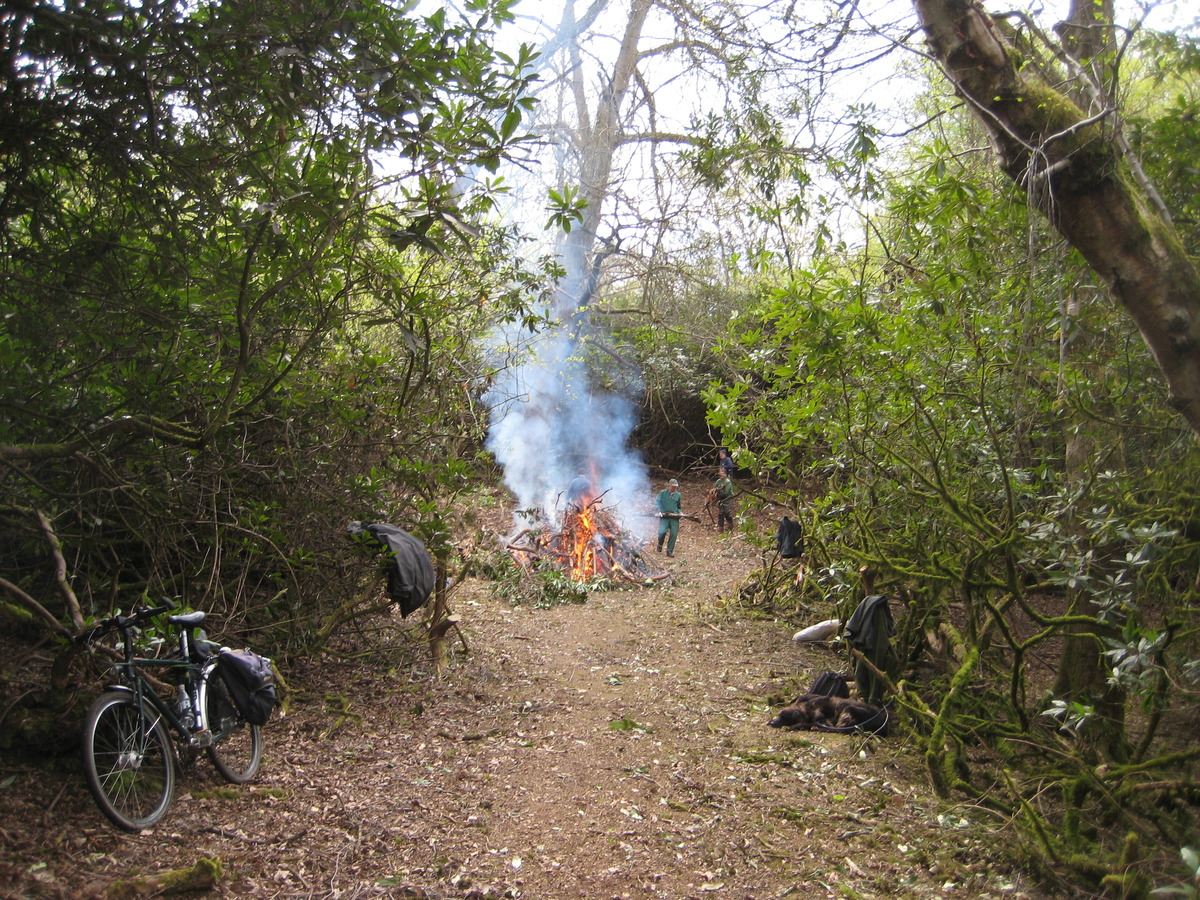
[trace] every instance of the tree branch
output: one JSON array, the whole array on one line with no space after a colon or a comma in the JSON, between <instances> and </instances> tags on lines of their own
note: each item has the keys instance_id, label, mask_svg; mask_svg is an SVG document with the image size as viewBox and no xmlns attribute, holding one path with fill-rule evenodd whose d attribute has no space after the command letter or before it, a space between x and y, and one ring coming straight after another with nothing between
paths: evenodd
<instances>
[{"instance_id":1,"label":"tree branch","mask_svg":"<svg viewBox=\"0 0 1200 900\"><path fill-rule=\"evenodd\" d=\"M74 440L57 443L14 445L0 445L0 461L28 461L37 462L70 457L95 445L98 439L117 433L131 433L160 438L183 446L196 445L200 439L200 435L184 426L149 416L125 416L104 422L86 434Z\"/></svg>"},{"instance_id":2,"label":"tree branch","mask_svg":"<svg viewBox=\"0 0 1200 900\"><path fill-rule=\"evenodd\" d=\"M8 591L42 618L45 622L54 632L69 635L70 633L57 619L37 601L16 585L0 576L0 588Z\"/></svg>"},{"instance_id":3,"label":"tree branch","mask_svg":"<svg viewBox=\"0 0 1200 900\"><path fill-rule=\"evenodd\" d=\"M67 578L66 567L66 562L63 556L61 544L48 518L40 511L36 511L35 515L51 550L55 563L55 579L65 600L69 614L76 630L82 629L84 621L78 599Z\"/></svg>"}]
</instances>

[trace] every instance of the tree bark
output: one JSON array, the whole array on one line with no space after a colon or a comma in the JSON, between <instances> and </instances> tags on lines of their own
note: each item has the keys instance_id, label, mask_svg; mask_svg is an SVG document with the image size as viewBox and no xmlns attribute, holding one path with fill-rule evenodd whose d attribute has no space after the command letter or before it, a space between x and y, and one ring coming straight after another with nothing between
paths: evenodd
<instances>
[{"instance_id":1,"label":"tree bark","mask_svg":"<svg viewBox=\"0 0 1200 900\"><path fill-rule=\"evenodd\" d=\"M35 511L36 518L50 548L55 565L55 580L62 595L73 626L77 632L84 627L84 619L78 599L71 585L67 572L66 561L63 555L61 543L48 517L40 511Z\"/></svg>"},{"instance_id":2,"label":"tree bark","mask_svg":"<svg viewBox=\"0 0 1200 900\"><path fill-rule=\"evenodd\" d=\"M596 276L597 261L592 258L602 217L604 203L612 191L611 178L614 154L625 136L620 119L622 105L631 85L639 57L638 46L643 27L652 5L650 0L633 0L617 59L596 104L594 114L589 115L583 65L576 64L573 74L578 123L579 177L583 197L587 202L581 224L566 236L561 258L567 275L560 289L556 311L561 315L570 315L588 304Z\"/></svg>"},{"instance_id":3,"label":"tree bark","mask_svg":"<svg viewBox=\"0 0 1200 900\"><path fill-rule=\"evenodd\" d=\"M966 99L992 137L1004 173L1028 191L1030 201L1083 256L1135 322L1169 385L1170 402L1200 436L1200 273L1189 260L1173 227L1152 211L1149 200L1133 187L1108 122L1112 109L1089 118L1067 96L1049 86L1005 38L994 21L975 0L914 0L914 5L935 56L960 95Z\"/></svg>"},{"instance_id":4,"label":"tree bark","mask_svg":"<svg viewBox=\"0 0 1200 900\"><path fill-rule=\"evenodd\" d=\"M1109 672L1104 660L1102 638L1119 636L1119 630L1098 620L1091 624L1073 623L1065 626L1057 671L1052 690L1055 697L1091 704L1100 725L1094 732L1099 735L1099 743L1111 759L1125 761L1130 753L1125 717L1126 692L1108 682ZM1120 439L1103 433L1096 420L1084 411L1076 410L1064 422L1064 470L1068 483L1079 489L1091 475L1096 448L1103 446L1120 453ZM1064 372L1072 357L1088 357L1094 343L1083 327L1072 327L1071 320L1079 316L1085 286L1076 284L1063 301L1060 358ZM1068 588L1069 615L1089 615L1089 607L1079 590ZM1060 527L1081 535L1086 527L1080 520L1076 510L1060 520ZM1060 399L1067 401L1067 390L1060 384Z\"/></svg>"},{"instance_id":5,"label":"tree bark","mask_svg":"<svg viewBox=\"0 0 1200 900\"><path fill-rule=\"evenodd\" d=\"M1093 67L1093 80L1102 86L1106 80L1104 56L1112 51L1111 26L1114 15L1113 0L1072 0L1068 19L1055 28L1067 53L1082 65Z\"/></svg>"}]
</instances>

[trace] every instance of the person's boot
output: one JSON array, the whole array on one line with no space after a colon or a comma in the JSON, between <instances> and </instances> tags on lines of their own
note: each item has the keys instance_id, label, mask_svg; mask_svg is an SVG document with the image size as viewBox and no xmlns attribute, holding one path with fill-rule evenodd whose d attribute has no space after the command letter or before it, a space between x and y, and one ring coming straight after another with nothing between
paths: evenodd
<instances>
[{"instance_id":1,"label":"person's boot","mask_svg":"<svg viewBox=\"0 0 1200 900\"><path fill-rule=\"evenodd\" d=\"M657 543L657 552L661 553L663 548L663 540L660 538Z\"/></svg>"}]
</instances>

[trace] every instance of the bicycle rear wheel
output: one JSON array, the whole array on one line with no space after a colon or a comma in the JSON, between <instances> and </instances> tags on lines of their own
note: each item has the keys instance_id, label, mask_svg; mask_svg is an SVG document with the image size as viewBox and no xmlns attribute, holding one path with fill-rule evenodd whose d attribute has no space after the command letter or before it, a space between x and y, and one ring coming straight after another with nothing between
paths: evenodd
<instances>
[{"instance_id":1,"label":"bicycle rear wheel","mask_svg":"<svg viewBox=\"0 0 1200 900\"><path fill-rule=\"evenodd\" d=\"M261 733L259 726L245 722L236 709L229 697L226 686L219 676L215 675L208 680L207 716L214 743L206 749L208 754L218 772L227 782L239 784L248 782L256 776L260 766L263 751Z\"/></svg>"},{"instance_id":2,"label":"bicycle rear wheel","mask_svg":"<svg viewBox=\"0 0 1200 900\"><path fill-rule=\"evenodd\" d=\"M138 832L154 824L165 814L173 799L175 770L169 735L162 721L151 708L142 709L132 694L122 691L113 691L101 695L91 706L85 721L82 750L88 786L100 810L117 826L127 831Z\"/></svg>"}]
</instances>

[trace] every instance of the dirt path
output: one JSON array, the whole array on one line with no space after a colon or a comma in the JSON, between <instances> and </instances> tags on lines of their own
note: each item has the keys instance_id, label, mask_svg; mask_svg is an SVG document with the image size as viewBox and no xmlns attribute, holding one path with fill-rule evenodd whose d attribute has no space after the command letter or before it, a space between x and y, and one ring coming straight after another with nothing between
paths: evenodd
<instances>
[{"instance_id":1,"label":"dirt path","mask_svg":"<svg viewBox=\"0 0 1200 900\"><path fill-rule=\"evenodd\" d=\"M217 782L206 760L183 772L177 804L158 828L140 835L121 835L106 825L73 771L52 779L29 767L0 768L0 779L17 776L0 794L0 897L101 897L118 878L219 857L225 876L211 896L282 898L434 897L608 900L612 898L1041 897L999 857L993 840L963 810L942 811L926 794L925 781L903 733L874 743L843 735L781 732L765 727L773 701L841 662L829 649L801 649L789 639L796 623L747 620L721 609L737 581L755 566L756 553L741 539L686 525L670 580L658 586L593 595L585 604L538 609L499 602L482 582L462 585L455 602L471 652L458 652L445 676L433 680L406 644L358 655L380 637L341 648L352 661L295 667L288 675L297 692L289 714L269 725L267 762L256 785L229 790Z\"/></svg>"}]
</instances>

